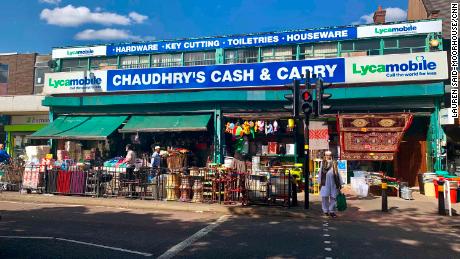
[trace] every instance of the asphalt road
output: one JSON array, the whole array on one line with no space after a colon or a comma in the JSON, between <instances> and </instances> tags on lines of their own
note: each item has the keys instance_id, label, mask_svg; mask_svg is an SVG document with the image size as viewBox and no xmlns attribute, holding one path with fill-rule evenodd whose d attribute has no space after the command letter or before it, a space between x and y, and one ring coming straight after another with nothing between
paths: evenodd
<instances>
[{"instance_id":1,"label":"asphalt road","mask_svg":"<svg viewBox=\"0 0 460 259\"><path fill-rule=\"evenodd\" d=\"M425 228L412 224L402 226L378 223L350 221L345 219L333 220L322 218L298 218L255 216L231 216L214 213L149 211L120 209L113 208L24 203L0 202L0 258L141 258L145 257L178 258L388 258L460 258L460 247L456 246L460 229L443 230L444 235L431 232L429 226Z\"/></svg>"}]
</instances>

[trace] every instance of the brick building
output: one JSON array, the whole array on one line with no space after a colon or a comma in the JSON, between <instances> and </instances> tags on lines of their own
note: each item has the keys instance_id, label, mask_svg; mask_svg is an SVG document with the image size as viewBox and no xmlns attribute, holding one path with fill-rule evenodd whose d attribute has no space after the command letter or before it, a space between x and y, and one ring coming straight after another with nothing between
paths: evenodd
<instances>
[{"instance_id":1,"label":"brick building","mask_svg":"<svg viewBox=\"0 0 460 259\"><path fill-rule=\"evenodd\" d=\"M43 88L44 80L43 74L49 71L47 64L51 56L47 55L40 55L36 53L21 54L13 53L4 53L0 55L0 139L1 143L6 143L6 149L11 154L21 154L25 145L29 143L27 136L47 124L48 118L48 108L41 105L43 98L41 94Z\"/></svg>"}]
</instances>

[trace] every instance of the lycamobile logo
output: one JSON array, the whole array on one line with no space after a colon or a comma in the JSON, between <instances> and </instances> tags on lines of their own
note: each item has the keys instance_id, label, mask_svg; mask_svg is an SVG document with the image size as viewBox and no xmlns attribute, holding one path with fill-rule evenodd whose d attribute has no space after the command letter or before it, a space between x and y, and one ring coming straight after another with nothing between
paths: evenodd
<instances>
[{"instance_id":1,"label":"lycamobile logo","mask_svg":"<svg viewBox=\"0 0 460 259\"><path fill-rule=\"evenodd\" d=\"M78 55L76 56L86 55L90 55L94 53L94 50L90 49L86 49L82 50L75 50L71 51L69 50L67 51L67 55L69 56Z\"/></svg>"},{"instance_id":2,"label":"lycamobile logo","mask_svg":"<svg viewBox=\"0 0 460 259\"><path fill-rule=\"evenodd\" d=\"M368 73L372 74L377 73L403 72L410 71L414 72L415 71L422 71L435 70L437 66L436 62L428 62L424 56L417 56L414 61L410 60L410 61L404 63L384 64L363 65L359 65L353 62L353 74L359 74L363 76L367 75Z\"/></svg>"},{"instance_id":3,"label":"lycamobile logo","mask_svg":"<svg viewBox=\"0 0 460 259\"><path fill-rule=\"evenodd\" d=\"M83 77L85 78L79 79L70 79L54 80L51 78L49 78L49 83L48 83L50 87L57 88L60 86L76 86L95 85L100 85L102 81L102 79L97 77L91 78Z\"/></svg>"},{"instance_id":4,"label":"lycamobile logo","mask_svg":"<svg viewBox=\"0 0 460 259\"><path fill-rule=\"evenodd\" d=\"M392 33L405 32L409 32L416 31L418 27L411 25L408 26L397 27L385 28L375 28L375 33L377 34Z\"/></svg>"}]
</instances>

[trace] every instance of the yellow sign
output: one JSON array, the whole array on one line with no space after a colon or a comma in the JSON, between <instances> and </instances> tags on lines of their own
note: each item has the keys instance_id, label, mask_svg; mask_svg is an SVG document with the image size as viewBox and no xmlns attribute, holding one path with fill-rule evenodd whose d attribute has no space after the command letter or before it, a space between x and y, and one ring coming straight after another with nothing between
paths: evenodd
<instances>
[{"instance_id":1,"label":"yellow sign","mask_svg":"<svg viewBox=\"0 0 460 259\"><path fill-rule=\"evenodd\" d=\"M443 192L444 190L444 185L438 185L438 192Z\"/></svg>"},{"instance_id":2,"label":"yellow sign","mask_svg":"<svg viewBox=\"0 0 460 259\"><path fill-rule=\"evenodd\" d=\"M383 188L381 189L387 189L387 183L382 183L381 187Z\"/></svg>"},{"instance_id":3,"label":"yellow sign","mask_svg":"<svg viewBox=\"0 0 460 259\"><path fill-rule=\"evenodd\" d=\"M46 154L45 158L49 160L53 159L53 154Z\"/></svg>"},{"instance_id":4,"label":"yellow sign","mask_svg":"<svg viewBox=\"0 0 460 259\"><path fill-rule=\"evenodd\" d=\"M305 145L304 148L306 150L310 149L309 148L309 145Z\"/></svg>"}]
</instances>

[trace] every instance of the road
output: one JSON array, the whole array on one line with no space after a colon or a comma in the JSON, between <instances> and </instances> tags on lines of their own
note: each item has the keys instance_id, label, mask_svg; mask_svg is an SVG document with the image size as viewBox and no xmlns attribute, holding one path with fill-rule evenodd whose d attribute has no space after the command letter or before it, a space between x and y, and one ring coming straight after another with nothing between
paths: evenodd
<instances>
[{"instance_id":1,"label":"road","mask_svg":"<svg viewBox=\"0 0 460 259\"><path fill-rule=\"evenodd\" d=\"M0 201L0 208L0 258L141 258L145 257L176 258L384 258L388 257L409 258L425 258L460 258L459 231L452 226L439 232L430 230L429 226L422 227L416 224L408 224L400 225L389 219L385 222L359 221L343 219L275 217L261 216L233 216L216 213L135 210L89 206L28 203Z\"/></svg>"}]
</instances>

